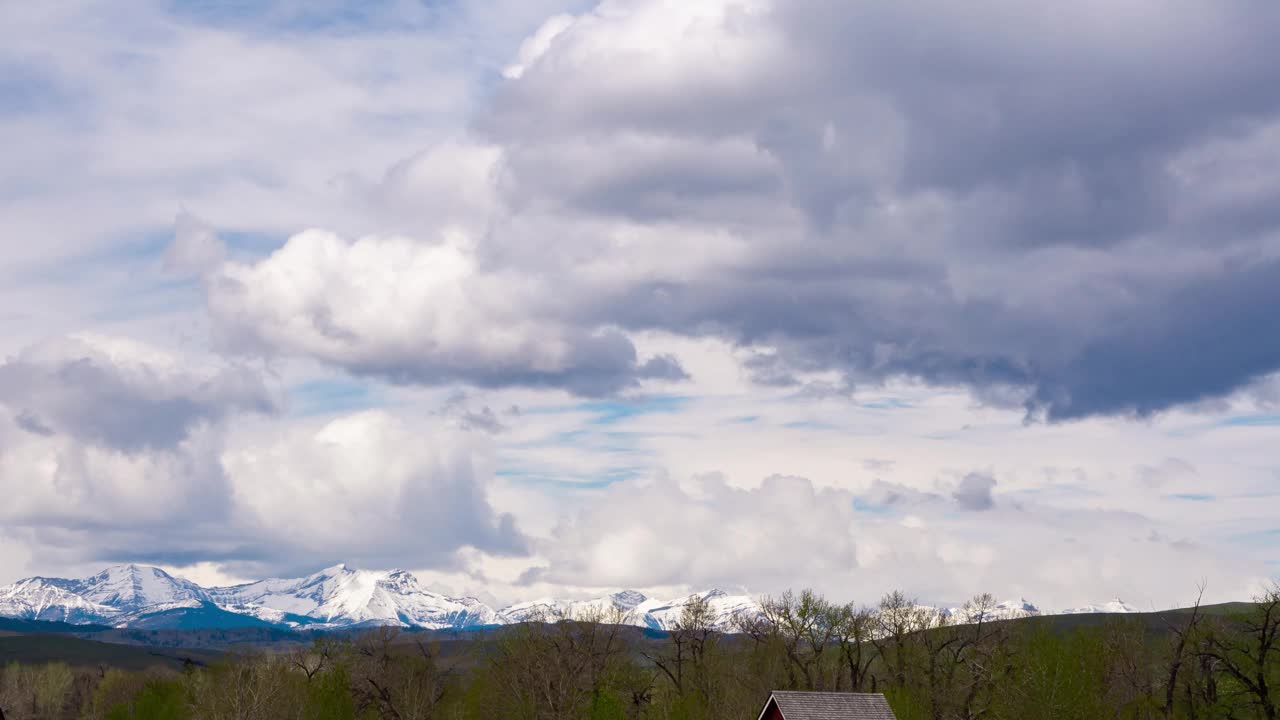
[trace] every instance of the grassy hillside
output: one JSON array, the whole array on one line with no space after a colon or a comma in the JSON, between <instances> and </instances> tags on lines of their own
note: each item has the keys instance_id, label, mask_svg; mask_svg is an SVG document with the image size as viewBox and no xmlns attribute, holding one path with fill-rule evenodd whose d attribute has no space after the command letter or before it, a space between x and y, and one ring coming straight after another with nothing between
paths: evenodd
<instances>
[{"instance_id":1,"label":"grassy hillside","mask_svg":"<svg viewBox=\"0 0 1280 720\"><path fill-rule=\"evenodd\" d=\"M152 629L142 628L120 629L53 622L0 619L0 663L16 660L26 662L63 661L73 664L103 665L133 669L158 664L181 666L185 657L201 663L217 658L221 653L246 650L280 651L309 643L326 634L318 631L293 632L269 627L247 628ZM1123 616L1104 614L1060 615L1007 621L1014 625L1044 626L1056 632L1103 627L1121 617L1142 619L1152 635L1159 636L1191 609L1184 608ZM447 655L459 654L467 646L492 645L513 629L494 627L467 631L454 630L427 632ZM628 628L624 634L633 644L660 643L666 634L648 629ZM1250 603L1236 602L1201 607L1205 615L1226 615L1244 613L1251 607ZM354 637L355 631L336 631L328 635L335 637ZM413 634L405 634L400 642L409 642Z\"/></svg>"},{"instance_id":2,"label":"grassy hillside","mask_svg":"<svg viewBox=\"0 0 1280 720\"><path fill-rule=\"evenodd\" d=\"M220 657L220 653L202 650L167 650L94 641L65 635L45 634L14 634L0 638L0 665L16 662L27 664L41 664L51 662L63 662L73 666L88 667L109 667L127 670L141 670L160 667L181 670L188 661L200 665L208 664Z\"/></svg>"},{"instance_id":3,"label":"grassy hillside","mask_svg":"<svg viewBox=\"0 0 1280 720\"><path fill-rule=\"evenodd\" d=\"M87 632L97 632L107 630L107 626L93 625L79 625L62 622L39 621L0 617L0 632L10 633L83 634Z\"/></svg>"}]
</instances>

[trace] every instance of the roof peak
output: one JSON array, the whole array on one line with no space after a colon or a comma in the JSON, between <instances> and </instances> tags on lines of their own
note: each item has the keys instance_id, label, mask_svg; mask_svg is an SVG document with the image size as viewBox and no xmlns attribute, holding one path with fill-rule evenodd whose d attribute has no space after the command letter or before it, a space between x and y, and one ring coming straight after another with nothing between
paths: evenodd
<instances>
[{"instance_id":1,"label":"roof peak","mask_svg":"<svg viewBox=\"0 0 1280 720\"><path fill-rule=\"evenodd\" d=\"M814 691L773 691L759 716L765 719L771 706L776 708L777 714L784 720L825 720L833 718L844 720L897 720L883 693L857 693Z\"/></svg>"}]
</instances>

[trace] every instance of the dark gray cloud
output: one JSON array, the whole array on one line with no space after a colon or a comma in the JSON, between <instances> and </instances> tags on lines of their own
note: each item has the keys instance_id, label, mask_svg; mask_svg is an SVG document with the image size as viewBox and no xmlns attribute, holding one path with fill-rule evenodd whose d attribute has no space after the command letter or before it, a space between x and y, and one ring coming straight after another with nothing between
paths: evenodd
<instances>
[{"instance_id":1,"label":"dark gray cloud","mask_svg":"<svg viewBox=\"0 0 1280 720\"><path fill-rule=\"evenodd\" d=\"M635 387L644 379L679 380L688 377L677 360L669 355L651 357L640 363L634 344L622 332L606 331L595 334L575 334L573 346L563 368L543 370L522 362L499 365L483 365L465 356L438 358L423 354L409 357L391 354L345 364L345 369L358 375L367 375L404 385L441 385L460 382L484 388L522 387L541 388L562 388L587 397L608 396ZM352 345L361 342L353 338Z\"/></svg>"},{"instance_id":2,"label":"dark gray cloud","mask_svg":"<svg viewBox=\"0 0 1280 720\"><path fill-rule=\"evenodd\" d=\"M963 477L953 492L952 497L962 509L970 511L982 511L989 510L994 507L992 491L998 482L990 474L974 472L968 474Z\"/></svg>"},{"instance_id":3,"label":"dark gray cloud","mask_svg":"<svg viewBox=\"0 0 1280 720\"><path fill-rule=\"evenodd\" d=\"M0 364L0 403L14 410L19 427L44 436L62 432L82 441L125 451L172 448L184 440L196 425L218 421L231 411L272 412L276 405L259 375L243 367L228 366L201 373L179 368L175 359L158 365L144 356L118 358L108 349L74 337L48 341Z\"/></svg>"},{"instance_id":4,"label":"dark gray cloud","mask_svg":"<svg viewBox=\"0 0 1280 720\"><path fill-rule=\"evenodd\" d=\"M41 421L38 417L29 411L23 410L14 416L15 425L28 432L48 437L56 433Z\"/></svg>"},{"instance_id":5,"label":"dark gray cloud","mask_svg":"<svg viewBox=\"0 0 1280 720\"><path fill-rule=\"evenodd\" d=\"M1101 414L1142 415L1229 394L1280 370L1280 345L1272 310L1280 303L1280 175L1258 165L1280 153L1280 77L1271 52L1280 6L1249 0L1177 7L1146 0L1044 7L1012 2L893 4L798 0L755 14L727 10L719 17L635 2L615 14L583 16L499 93L477 127L506 149L504 189L509 198L535 198L536 212L520 204L486 240L489 259L567 275L575 263L630 261L644 269L608 288L565 286L578 322L721 337L746 347L767 347L749 369L762 383L789 384L802 372L836 368L853 384L901 376L973 387L980 397L1023 403L1030 417L1063 420ZM620 246L600 224L601 217L686 237L689 269L654 269L652 260L678 245ZM630 15L665 19L664 34L642 49L628 45ZM720 235L733 235L740 244L705 263ZM554 252L532 255L536 237L557 239ZM699 54L709 45L723 48L715 58Z\"/></svg>"},{"instance_id":6,"label":"dark gray cloud","mask_svg":"<svg viewBox=\"0 0 1280 720\"><path fill-rule=\"evenodd\" d=\"M464 430L477 430L491 434L499 434L507 431L508 427L499 419L498 415L487 405L483 406L478 410L473 410L465 392L458 391L449 396L439 411L441 415L451 418Z\"/></svg>"}]
</instances>

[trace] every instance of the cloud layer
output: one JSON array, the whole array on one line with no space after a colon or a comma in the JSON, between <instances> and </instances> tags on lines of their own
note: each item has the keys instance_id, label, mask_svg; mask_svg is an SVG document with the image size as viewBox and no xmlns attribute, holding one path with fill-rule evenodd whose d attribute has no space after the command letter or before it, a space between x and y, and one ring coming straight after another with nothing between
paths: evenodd
<instances>
[{"instance_id":1,"label":"cloud layer","mask_svg":"<svg viewBox=\"0 0 1280 720\"><path fill-rule=\"evenodd\" d=\"M1120 592L1173 601L1205 570L1221 593L1235 598L1277 562L1274 432L1280 395L1280 100L1272 48L1280 7L1256 0L1200 4L1126 0L1039 7L1009 0L895 3L827 0L465 0L449 3L374 3L350 13L293 1L230 8L164 3L11 4L0 8L0 132L13 160L0 169L6 230L0 264L0 492L0 572L54 572L108 560L149 561L243 575L301 571L338 562L429 570L461 592L505 592L504 600L617 586L743 585L752 593L813 584L843 597L900 587L947 602L987 588L1057 605Z\"/></svg>"},{"instance_id":2,"label":"cloud layer","mask_svg":"<svg viewBox=\"0 0 1280 720\"><path fill-rule=\"evenodd\" d=\"M464 546L501 556L524 553L525 541L512 516L496 514L487 500L487 451L478 443L438 421L398 418L376 410L278 430L271 419L250 415L275 408L262 376L243 367L198 372L184 366L183 360L156 348L107 338L72 338L33 347L0 368L0 490L9 498L0 514L6 532L32 542L35 560L53 563L140 561L178 566L211 561L252 574L306 570L338 557L380 568L412 559L429 567L450 568Z\"/></svg>"},{"instance_id":3,"label":"cloud layer","mask_svg":"<svg viewBox=\"0 0 1280 720\"><path fill-rule=\"evenodd\" d=\"M461 162L471 207L488 210L421 239L365 238L349 243L316 232L301 235L253 268L229 265L211 291L210 308L245 339L408 382L562 387L585 394L617 392L646 377L680 378L676 361L641 362L625 333L657 330L695 337L714 336L760 352L753 366L762 381L789 383L799 371L836 370L851 384L903 377L970 387L989 401L1017 402L1033 417L1064 420L1098 414L1144 415L1229 394L1280 369L1280 341L1262 329L1280 298L1280 244L1274 212L1280 178L1258 170L1257 156L1274 154L1280 104L1267 55L1276 9L1238 1L1171 13L1152 2L1089 4L1052 12L999 1L960 11L941 2L889 7L872 3L666 2L607 0L586 14L553 17L534 33L474 121L482 143L422 155L387 179L430 202L431 181ZM1139 35L1116 30L1119 19L1157 17Z\"/></svg>"}]
</instances>

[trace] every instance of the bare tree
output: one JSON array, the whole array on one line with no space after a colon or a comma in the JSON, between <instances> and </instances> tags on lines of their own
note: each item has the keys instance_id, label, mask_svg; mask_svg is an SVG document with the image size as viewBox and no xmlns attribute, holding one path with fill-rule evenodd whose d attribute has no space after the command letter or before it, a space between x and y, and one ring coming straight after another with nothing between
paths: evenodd
<instances>
[{"instance_id":1,"label":"bare tree","mask_svg":"<svg viewBox=\"0 0 1280 720\"><path fill-rule=\"evenodd\" d=\"M198 677L193 688L196 717L202 720L274 720L281 716L278 705L286 685L288 669L283 661L268 653L250 657L239 658L229 664L214 668L211 672Z\"/></svg>"},{"instance_id":2,"label":"bare tree","mask_svg":"<svg viewBox=\"0 0 1280 720\"><path fill-rule=\"evenodd\" d=\"M1201 606L1206 585L1202 582L1198 587L1198 594L1185 623L1168 622L1167 627L1173 639L1168 664L1165 670L1164 687L1163 715L1168 720L1174 717L1176 697L1180 678L1184 664L1191 654L1191 646L1200 627L1203 617ZM1195 710L1193 705L1187 709L1194 716Z\"/></svg>"},{"instance_id":3,"label":"bare tree","mask_svg":"<svg viewBox=\"0 0 1280 720\"><path fill-rule=\"evenodd\" d=\"M667 642L661 651L642 654L669 679L679 694L686 692L686 677L700 671L709 648L715 643L716 634L712 626L714 617L711 607L705 598L695 595L683 607L679 618L669 632Z\"/></svg>"},{"instance_id":4,"label":"bare tree","mask_svg":"<svg viewBox=\"0 0 1280 720\"><path fill-rule=\"evenodd\" d=\"M937 612L930 608L921 607L915 599L907 597L902 591L893 591L882 598L876 614L877 627L872 641L890 674L890 679L899 686L906 686L909 672L913 664L913 655L918 655L918 634L932 625Z\"/></svg>"},{"instance_id":5,"label":"bare tree","mask_svg":"<svg viewBox=\"0 0 1280 720\"><path fill-rule=\"evenodd\" d=\"M838 616L834 631L834 637L849 678L849 690L853 692L861 692L866 689L870 674L870 668L876 656L875 649L871 641L875 627L875 614L870 608L856 607L851 603L838 609ZM838 681L836 690L842 689Z\"/></svg>"},{"instance_id":6,"label":"bare tree","mask_svg":"<svg viewBox=\"0 0 1280 720\"><path fill-rule=\"evenodd\" d=\"M987 716L994 704L996 689L1012 673L1012 664L1007 652L1009 636L1007 623L999 622L996 602L991 594L979 594L962 607L963 621L954 631L958 639L949 649L949 665L946 684L956 693L956 716L965 720L975 720Z\"/></svg>"},{"instance_id":7,"label":"bare tree","mask_svg":"<svg viewBox=\"0 0 1280 720\"><path fill-rule=\"evenodd\" d=\"M833 689L836 683L823 660L829 657L841 624L843 608L832 604L811 590L804 590L797 596L788 590L779 598L765 598L761 604L765 627L770 629L779 641L788 661L788 675L791 687L812 690Z\"/></svg>"},{"instance_id":8,"label":"bare tree","mask_svg":"<svg viewBox=\"0 0 1280 720\"><path fill-rule=\"evenodd\" d=\"M441 664L437 647L419 632L397 646L403 632L399 628L384 626L361 635L356 641L356 663L353 682L358 707L363 710L372 709L382 718L390 720L431 720L444 697L451 669Z\"/></svg>"},{"instance_id":9,"label":"bare tree","mask_svg":"<svg viewBox=\"0 0 1280 720\"><path fill-rule=\"evenodd\" d=\"M549 623L538 617L509 631L500 643L493 660L495 673L514 706L503 709L502 716L552 720L570 720L583 716L592 703L598 700L618 662L625 654L621 610L610 609L601 611L589 611L573 618L554 619Z\"/></svg>"},{"instance_id":10,"label":"bare tree","mask_svg":"<svg viewBox=\"0 0 1280 720\"><path fill-rule=\"evenodd\" d=\"M337 645L332 639L322 636L316 637L311 647L296 647L285 655L289 664L301 671L309 682L318 674L329 668L332 664Z\"/></svg>"},{"instance_id":11,"label":"bare tree","mask_svg":"<svg viewBox=\"0 0 1280 720\"><path fill-rule=\"evenodd\" d=\"M1242 686L1261 717L1267 720L1277 720L1279 702L1276 689L1272 683L1275 670L1274 663L1280 648L1280 586L1273 586L1255 599L1255 607L1251 612L1222 624L1208 639L1200 653L1215 662L1219 669Z\"/></svg>"}]
</instances>

